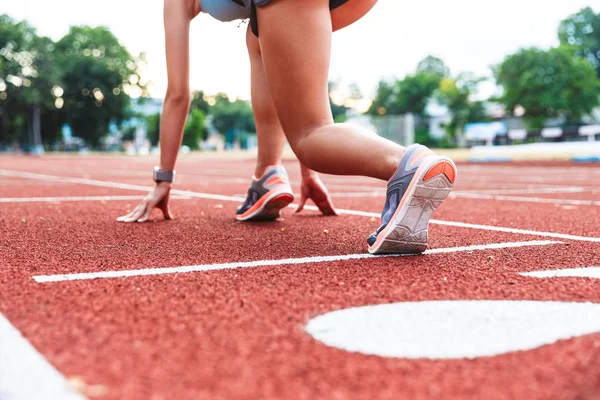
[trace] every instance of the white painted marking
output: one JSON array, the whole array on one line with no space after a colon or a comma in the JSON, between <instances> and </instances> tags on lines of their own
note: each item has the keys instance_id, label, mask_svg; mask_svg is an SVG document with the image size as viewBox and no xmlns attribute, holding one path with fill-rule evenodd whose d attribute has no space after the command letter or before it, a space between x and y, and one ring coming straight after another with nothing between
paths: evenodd
<instances>
[{"instance_id":1,"label":"white painted marking","mask_svg":"<svg viewBox=\"0 0 600 400\"><path fill-rule=\"evenodd\" d=\"M82 400L86 398L72 390L69 386L67 381L21 334L4 316L0 314L0 400L25 400L34 399L57 400Z\"/></svg>"},{"instance_id":2,"label":"white painted marking","mask_svg":"<svg viewBox=\"0 0 600 400\"><path fill-rule=\"evenodd\" d=\"M430 223L441 225L484 230L528 235L570 240L592 242L600 243L600 238L580 236L565 234L549 232L537 231L520 229L501 227L466 223L450 221L436 220L430 220Z\"/></svg>"},{"instance_id":3,"label":"white painted marking","mask_svg":"<svg viewBox=\"0 0 600 400\"><path fill-rule=\"evenodd\" d=\"M521 190L517 189L503 190L461 191L453 191L449 196L456 198L468 198L488 200L541 203L579 205L600 205L600 201L588 200L581 200L559 199L533 197L515 196L507 196L503 194L543 194L548 193L552 194L563 193L579 193L586 192L587 189L576 187L571 188L565 188L561 189L557 188L525 189ZM329 196L340 198L360 198L385 197L385 191L364 191L362 192L332 192Z\"/></svg>"},{"instance_id":4,"label":"white painted marking","mask_svg":"<svg viewBox=\"0 0 600 400\"><path fill-rule=\"evenodd\" d=\"M75 196L73 197L39 197L17 198L0 198L0 203L20 203L43 202L67 202L90 201L117 201L138 200L142 200L145 196ZM171 199L190 199L193 197L187 196L181 196L172 196Z\"/></svg>"},{"instance_id":5,"label":"white painted marking","mask_svg":"<svg viewBox=\"0 0 600 400\"><path fill-rule=\"evenodd\" d=\"M574 268L570 269L550 270L545 270L535 271L520 273L520 275L525 276L539 278L567 277L579 277L600 279L600 267L589 267L585 268Z\"/></svg>"},{"instance_id":6,"label":"white painted marking","mask_svg":"<svg viewBox=\"0 0 600 400\"><path fill-rule=\"evenodd\" d=\"M580 193L588 191L590 188L574 187L559 187L555 188L539 188L517 189L483 190L473 190L453 191L451 194L452 197L462 197L484 199L505 200L518 201L521 199L531 202L533 198L500 196L498 195L517 194L521 195L526 194L544 194L548 193L552 194L563 193ZM350 192L331 192L330 196L334 197L347 198L378 197L384 197L387 192L380 190L374 190L370 191ZM548 199L540 198L534 202L550 202L554 199ZM568 200L558 200L561 201L570 201Z\"/></svg>"},{"instance_id":7,"label":"white painted marking","mask_svg":"<svg viewBox=\"0 0 600 400\"><path fill-rule=\"evenodd\" d=\"M136 185L114 182L95 180L80 178L66 177L24 172L6 170L0 169L0 175L25 178L58 182L65 183L81 184L86 185L104 187L124 189L128 190L143 191L145 192L153 189L153 187L149 186ZM202 198L224 201L244 201L246 198L211 194L202 193L173 189L170 193L187 197Z\"/></svg>"},{"instance_id":8,"label":"white painted marking","mask_svg":"<svg viewBox=\"0 0 600 400\"><path fill-rule=\"evenodd\" d=\"M334 192L330 193L331 198L332 197L347 198L360 198L381 197L385 197L386 193L385 191L372 191L368 192L364 191L365 192Z\"/></svg>"},{"instance_id":9,"label":"white painted marking","mask_svg":"<svg viewBox=\"0 0 600 400\"><path fill-rule=\"evenodd\" d=\"M547 187L533 188L511 189L485 190L475 190L457 191L452 193L469 194L491 194L495 195L518 194L543 194L548 193L552 194L559 193L580 193L588 191L591 188L587 188L572 186L574 187Z\"/></svg>"},{"instance_id":10,"label":"white painted marking","mask_svg":"<svg viewBox=\"0 0 600 400\"><path fill-rule=\"evenodd\" d=\"M516 351L529 350L570 338L600 332L600 304L527 301L482 301L462 300L458 301L432 301L385 304L345 309L318 316L308 323L306 331L316 339L327 345L348 351L380 356L415 359L458 359L494 356Z\"/></svg>"},{"instance_id":11,"label":"white painted marking","mask_svg":"<svg viewBox=\"0 0 600 400\"><path fill-rule=\"evenodd\" d=\"M114 182L92 180L80 178L73 178L56 176L14 171L0 169L0 176L13 176L31 179L55 181L105 187L117 188L141 191L147 191L153 188L149 186L144 186L125 184ZM430 223L435 224L465 228L521 234L537 236L558 238L579 241L600 242L600 238L579 236L548 232L537 231L482 225L458 222L437 220L430 220ZM215 200L239 202L246 200L242 197L226 196L179 190L172 190L171 193L189 197L204 198ZM337 209L338 213L343 214L379 218L381 214L377 213L354 210ZM306 209L319 211L316 206L305 206ZM298 206L292 203L289 207L294 209Z\"/></svg>"},{"instance_id":12,"label":"white painted marking","mask_svg":"<svg viewBox=\"0 0 600 400\"><path fill-rule=\"evenodd\" d=\"M588 200L553 199L553 198L526 197L516 196L507 196L487 194L469 193L461 192L463 193L451 193L449 197L457 197L488 200L490 200L520 202L534 203L557 204L575 205L594 206L600 206L600 201Z\"/></svg>"},{"instance_id":13,"label":"white painted marking","mask_svg":"<svg viewBox=\"0 0 600 400\"><path fill-rule=\"evenodd\" d=\"M142 276L209 271L267 266L277 266L303 264L309 264L375 258L398 257L406 257L415 255L380 255L374 256L367 253L329 256L324 256L270 260L199 265L174 267L155 268L131 270L109 271L86 273L81 273L34 276L34 280L39 283L44 283L68 281L119 278L138 276ZM460 247L442 248L429 250L424 253L426 255L461 252L489 250L524 247L554 245L562 242L550 241L529 241L527 242L512 242Z\"/></svg>"}]
</instances>

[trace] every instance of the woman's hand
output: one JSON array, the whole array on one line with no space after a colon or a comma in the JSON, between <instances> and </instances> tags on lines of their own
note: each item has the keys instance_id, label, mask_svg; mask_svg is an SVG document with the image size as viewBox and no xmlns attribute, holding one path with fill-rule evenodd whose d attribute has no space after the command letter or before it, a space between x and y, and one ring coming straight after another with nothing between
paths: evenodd
<instances>
[{"instance_id":1,"label":"woman's hand","mask_svg":"<svg viewBox=\"0 0 600 400\"><path fill-rule=\"evenodd\" d=\"M338 214L333 205L327 189L322 182L316 172L308 170L302 170L301 197L300 204L296 210L296 214L302 211L307 200L311 199L323 214L329 216L339 215Z\"/></svg>"},{"instance_id":2,"label":"woman's hand","mask_svg":"<svg viewBox=\"0 0 600 400\"><path fill-rule=\"evenodd\" d=\"M149 218L152 211L155 207L160 209L167 220L173 219L173 215L171 213L169 205L171 184L167 182L159 182L152 190L133 211L126 215L117 218L117 221L129 223L132 222L146 222Z\"/></svg>"}]
</instances>

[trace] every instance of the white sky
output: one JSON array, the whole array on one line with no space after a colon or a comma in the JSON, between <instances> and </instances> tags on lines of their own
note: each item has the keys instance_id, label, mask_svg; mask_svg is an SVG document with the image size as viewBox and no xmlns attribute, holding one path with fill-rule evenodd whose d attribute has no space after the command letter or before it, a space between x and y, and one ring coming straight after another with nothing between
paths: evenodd
<instances>
[{"instance_id":1,"label":"white sky","mask_svg":"<svg viewBox=\"0 0 600 400\"><path fill-rule=\"evenodd\" d=\"M600 8L600 0L463 0L443 1L380 0L373 10L358 23L335 34L330 78L345 84L357 81L364 95L371 96L380 78L401 77L414 70L418 61L430 54L442 58L454 73L470 71L483 75L490 75L489 66L500 62L504 56L525 46L549 47L557 44L557 27L561 20L587 6L592 6L597 13ZM25 19L38 29L38 33L58 39L67 32L70 25L106 25L133 55L145 51L149 60L150 78L155 84L154 97L162 97L166 88L166 75L161 0L5 0L0 2L0 14L5 13L18 20ZM212 94L221 91L233 96L249 99L249 67L245 47L245 25L240 28L238 23L221 23L203 14L192 23L191 63L191 87ZM491 94L494 85L490 84L483 90Z\"/></svg>"}]
</instances>

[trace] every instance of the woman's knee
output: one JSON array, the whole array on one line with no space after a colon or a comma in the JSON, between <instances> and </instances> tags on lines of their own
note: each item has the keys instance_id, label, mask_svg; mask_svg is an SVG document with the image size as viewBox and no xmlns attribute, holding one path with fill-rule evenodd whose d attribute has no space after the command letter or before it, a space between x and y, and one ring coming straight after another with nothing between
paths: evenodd
<instances>
[{"instance_id":1,"label":"woman's knee","mask_svg":"<svg viewBox=\"0 0 600 400\"><path fill-rule=\"evenodd\" d=\"M320 146L319 141L319 131L328 126L332 125L332 121L328 119L320 121L316 121L312 124L308 125L286 132L287 139L292 149L300 161L309 168L314 167L316 152Z\"/></svg>"}]
</instances>

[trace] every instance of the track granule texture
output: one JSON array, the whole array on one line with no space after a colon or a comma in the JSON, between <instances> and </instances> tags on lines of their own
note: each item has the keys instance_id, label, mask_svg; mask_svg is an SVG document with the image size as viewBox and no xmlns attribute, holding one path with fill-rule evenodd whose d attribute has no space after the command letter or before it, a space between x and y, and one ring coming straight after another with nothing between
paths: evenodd
<instances>
[{"instance_id":1,"label":"track granule texture","mask_svg":"<svg viewBox=\"0 0 600 400\"><path fill-rule=\"evenodd\" d=\"M384 198L371 195L386 186L372 179L323 176L338 208L364 212L324 218L311 209L295 216L292 209L285 210L280 220L268 223L242 223L235 221L236 196L244 193L253 169L252 160L182 158L176 189L187 189L192 197L200 194L225 195L224 199L182 198L171 201L176 220L164 222L156 211L153 223L117 224L114 219L136 205L138 200L123 199L119 196L144 196L146 191L132 186L152 186L148 173L156 159L117 157L95 157L0 157L0 311L59 372L89 399L485 399L600 399L600 333L587 334L530 349L471 359L423 359L391 358L344 351L318 342L304 330L310 319L332 311L368 305L436 300L524 300L600 303L600 280L592 277L550 278L542 279L523 276L523 272L600 266L599 206L587 205L566 208L542 202L455 197L447 200L433 216L446 224L430 224L430 249L465 248L444 253L407 257L359 258L317 262L316 257L366 254L366 238L378 225ZM600 200L593 183L600 173L596 165L530 164L460 165L455 191L480 196L491 190L534 190L510 196ZM230 263L232 268L169 274L38 283L37 276L135 270ZM295 264L242 267L234 262L307 258ZM285 162L297 194L301 179L296 164ZM462 226L453 222L501 227L503 231ZM510 242L541 241L553 241L536 245L504 246ZM47 176L80 179L76 184L53 181ZM36 174L28 177L2 176L2 171ZM70 197L108 196L106 200L66 199ZM499 248L475 249L469 246L497 244ZM50 201L35 201L40 197L64 197ZM564 187L580 187L569 196ZM110 182L115 185L99 186L94 181ZM543 234L567 234L563 239ZM26 198L18 204L5 199Z\"/></svg>"}]
</instances>

